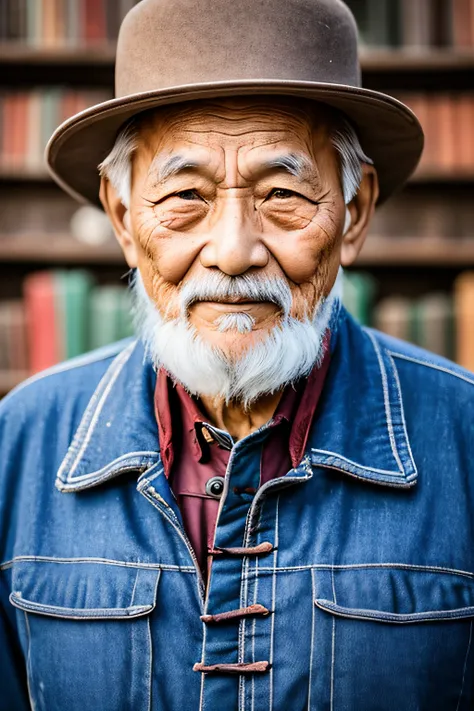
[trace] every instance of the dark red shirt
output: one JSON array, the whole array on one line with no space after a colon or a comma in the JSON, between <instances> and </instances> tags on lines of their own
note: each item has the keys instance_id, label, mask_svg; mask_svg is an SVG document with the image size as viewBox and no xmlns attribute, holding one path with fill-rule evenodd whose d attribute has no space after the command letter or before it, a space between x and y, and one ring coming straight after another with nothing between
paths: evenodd
<instances>
[{"instance_id":1,"label":"dark red shirt","mask_svg":"<svg viewBox=\"0 0 474 711\"><path fill-rule=\"evenodd\" d=\"M213 548L214 533L219 504L219 500L206 493L206 483L213 477L225 475L232 445L230 436L217 432L201 409L199 401L189 395L181 385L175 384L165 370L159 369L155 392L155 411L159 428L160 450L165 472L180 509L185 529L205 577L208 565L208 550ZM269 426L269 435L262 452L260 484L284 475L299 464L303 456L310 429L329 365L330 353L328 347L322 365L295 386L287 386Z\"/></svg>"}]
</instances>

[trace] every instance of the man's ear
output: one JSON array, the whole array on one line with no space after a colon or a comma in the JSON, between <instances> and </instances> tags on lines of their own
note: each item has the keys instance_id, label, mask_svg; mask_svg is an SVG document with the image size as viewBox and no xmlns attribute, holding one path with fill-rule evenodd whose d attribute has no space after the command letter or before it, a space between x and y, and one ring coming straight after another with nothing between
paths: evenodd
<instances>
[{"instance_id":1,"label":"man's ear","mask_svg":"<svg viewBox=\"0 0 474 711\"><path fill-rule=\"evenodd\" d=\"M363 175L362 180L357 194L347 207L350 214L350 224L347 228L348 219L346 225L346 229L343 236L341 247L341 266L346 267L351 265L356 259L365 241L367 234L370 222L374 212L375 206L379 193L379 188L377 174L374 167L365 163L362 165Z\"/></svg>"},{"instance_id":2,"label":"man's ear","mask_svg":"<svg viewBox=\"0 0 474 711\"><path fill-rule=\"evenodd\" d=\"M124 206L116 190L107 178L102 177L101 182L99 196L105 211L111 223L116 237L121 247L128 265L131 269L137 267L138 255L136 245L134 238L129 210Z\"/></svg>"}]
</instances>

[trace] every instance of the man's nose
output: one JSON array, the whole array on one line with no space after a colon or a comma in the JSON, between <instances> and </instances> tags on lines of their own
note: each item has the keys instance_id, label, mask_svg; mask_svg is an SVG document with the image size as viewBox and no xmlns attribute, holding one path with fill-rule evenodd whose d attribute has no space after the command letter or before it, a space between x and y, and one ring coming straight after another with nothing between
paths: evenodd
<instances>
[{"instance_id":1,"label":"man's nose","mask_svg":"<svg viewBox=\"0 0 474 711\"><path fill-rule=\"evenodd\" d=\"M254 209L245 198L235 197L228 197L219 206L208 240L201 252L200 259L202 265L209 268L214 267L231 276L236 276L244 273L252 268L261 268L266 266L269 260L269 254L261 239L258 220L254 214Z\"/></svg>"}]
</instances>

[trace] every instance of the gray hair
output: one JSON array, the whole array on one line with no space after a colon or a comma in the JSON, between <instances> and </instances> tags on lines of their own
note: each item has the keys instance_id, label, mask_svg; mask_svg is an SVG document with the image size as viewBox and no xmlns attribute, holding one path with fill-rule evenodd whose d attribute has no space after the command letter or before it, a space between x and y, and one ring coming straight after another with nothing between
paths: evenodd
<instances>
[{"instance_id":1,"label":"gray hair","mask_svg":"<svg viewBox=\"0 0 474 711\"><path fill-rule=\"evenodd\" d=\"M132 157L138 144L139 118L133 117L125 125L118 134L113 149L105 159L98 166L101 177L106 177L115 188L125 208L130 208L132 165ZM373 165L373 161L364 153L355 130L349 121L339 113L336 125L331 132L331 141L339 156L341 164L341 180L345 204L348 205L357 193L362 179L362 163Z\"/></svg>"}]
</instances>

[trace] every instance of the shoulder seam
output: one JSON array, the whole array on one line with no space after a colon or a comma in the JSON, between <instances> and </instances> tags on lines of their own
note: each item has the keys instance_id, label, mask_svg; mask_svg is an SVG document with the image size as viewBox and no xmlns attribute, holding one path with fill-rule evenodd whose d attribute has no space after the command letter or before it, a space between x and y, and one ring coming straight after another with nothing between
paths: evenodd
<instances>
[{"instance_id":1,"label":"shoulder seam","mask_svg":"<svg viewBox=\"0 0 474 711\"><path fill-rule=\"evenodd\" d=\"M28 378L13 389L3 398L3 403L12 396L31 384L57 374L71 370L78 369L107 359L113 357L126 348L128 338L111 345L101 348L99 352L95 351L85 354L51 367Z\"/></svg>"},{"instance_id":2,"label":"shoulder seam","mask_svg":"<svg viewBox=\"0 0 474 711\"><path fill-rule=\"evenodd\" d=\"M417 358L393 351L389 350L388 352L394 357L402 359L408 361L443 372L449 375L453 376L466 382L469 384L474 385L474 374L471 379L461 373L457 373L456 371L443 366L432 363L429 361Z\"/></svg>"}]
</instances>

